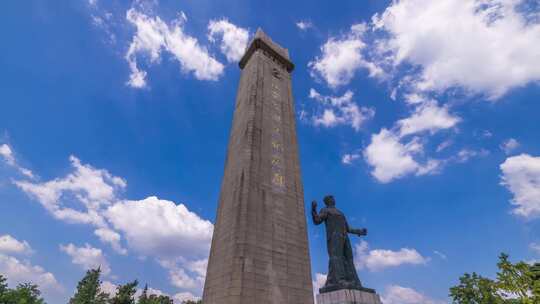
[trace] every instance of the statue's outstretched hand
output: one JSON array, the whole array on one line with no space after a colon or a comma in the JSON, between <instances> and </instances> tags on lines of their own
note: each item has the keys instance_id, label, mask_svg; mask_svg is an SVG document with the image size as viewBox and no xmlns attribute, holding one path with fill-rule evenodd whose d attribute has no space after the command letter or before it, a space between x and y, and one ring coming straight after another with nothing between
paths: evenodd
<instances>
[{"instance_id":1,"label":"statue's outstretched hand","mask_svg":"<svg viewBox=\"0 0 540 304\"><path fill-rule=\"evenodd\" d=\"M359 236L366 236L367 234L367 230L366 228L362 228L361 230L360 228L357 234Z\"/></svg>"},{"instance_id":2,"label":"statue's outstretched hand","mask_svg":"<svg viewBox=\"0 0 540 304\"><path fill-rule=\"evenodd\" d=\"M314 199L311 204L311 206L312 210L316 210L317 208L317 203Z\"/></svg>"}]
</instances>

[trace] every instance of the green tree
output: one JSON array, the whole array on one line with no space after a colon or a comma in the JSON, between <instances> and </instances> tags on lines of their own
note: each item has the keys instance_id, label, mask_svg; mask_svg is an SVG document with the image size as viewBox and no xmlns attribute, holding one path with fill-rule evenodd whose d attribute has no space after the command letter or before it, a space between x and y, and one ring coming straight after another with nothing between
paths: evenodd
<instances>
[{"instance_id":1,"label":"green tree","mask_svg":"<svg viewBox=\"0 0 540 304\"><path fill-rule=\"evenodd\" d=\"M139 297L138 302L138 304L150 304L148 296L148 285L146 284L143 290L143 291Z\"/></svg>"},{"instance_id":2,"label":"green tree","mask_svg":"<svg viewBox=\"0 0 540 304\"><path fill-rule=\"evenodd\" d=\"M148 285L146 284L140 296L139 296L137 304L173 304L174 301L169 297L164 295L157 295L153 294L149 296L148 295Z\"/></svg>"},{"instance_id":3,"label":"green tree","mask_svg":"<svg viewBox=\"0 0 540 304\"><path fill-rule=\"evenodd\" d=\"M126 284L118 286L117 289L116 295L112 298L111 303L112 304L135 304L135 301L134 296L136 292L136 288L138 284L137 280L134 281Z\"/></svg>"},{"instance_id":4,"label":"green tree","mask_svg":"<svg viewBox=\"0 0 540 304\"><path fill-rule=\"evenodd\" d=\"M503 253L499 256L498 269L496 280L492 280L481 276L475 273L471 275L467 273L460 277L460 283L456 286L450 288L450 295L454 303L461 304L540 304L540 264L536 264L532 266L524 262L513 263L509 261L509 256Z\"/></svg>"},{"instance_id":5,"label":"green tree","mask_svg":"<svg viewBox=\"0 0 540 304\"><path fill-rule=\"evenodd\" d=\"M37 285L29 283L23 283L18 285L16 289L11 289L6 291L2 298L2 304L44 304L45 302L41 297L41 293Z\"/></svg>"},{"instance_id":6,"label":"green tree","mask_svg":"<svg viewBox=\"0 0 540 304\"><path fill-rule=\"evenodd\" d=\"M3 296L8 292L8 286L6 282L7 280L4 276L0 274L0 301L1 301Z\"/></svg>"},{"instance_id":7,"label":"green tree","mask_svg":"<svg viewBox=\"0 0 540 304\"><path fill-rule=\"evenodd\" d=\"M499 257L499 263L497 264L499 271L497 274L497 286L501 293L507 297L512 296L517 297L519 303L526 304L533 303L530 292L532 289L533 282L531 270L531 267L528 263L520 262L514 264L509 261L507 254L502 253Z\"/></svg>"},{"instance_id":8,"label":"green tree","mask_svg":"<svg viewBox=\"0 0 540 304\"><path fill-rule=\"evenodd\" d=\"M173 304L173 300L169 297L164 295L150 295L149 300L149 304Z\"/></svg>"},{"instance_id":9,"label":"green tree","mask_svg":"<svg viewBox=\"0 0 540 304\"><path fill-rule=\"evenodd\" d=\"M107 304L109 301L109 295L106 293L101 291L100 287L101 285L100 276L101 272L100 267L96 269L88 270L82 280L78 282L76 293L74 295L69 301L69 304Z\"/></svg>"},{"instance_id":10,"label":"green tree","mask_svg":"<svg viewBox=\"0 0 540 304\"><path fill-rule=\"evenodd\" d=\"M450 295L452 298L454 303L465 304L495 304L504 303L502 297L496 293L497 289L495 282L487 278L482 277L475 273L469 274L467 273L459 278L460 282L459 285L450 288Z\"/></svg>"},{"instance_id":11,"label":"green tree","mask_svg":"<svg viewBox=\"0 0 540 304\"><path fill-rule=\"evenodd\" d=\"M7 291L7 286L8 286L6 282L7 280L1 273L0 275L0 293L2 293L6 291Z\"/></svg>"},{"instance_id":12,"label":"green tree","mask_svg":"<svg viewBox=\"0 0 540 304\"><path fill-rule=\"evenodd\" d=\"M540 303L540 263L536 263L535 265L530 268L530 275L533 283L532 284L532 291L533 303Z\"/></svg>"}]
</instances>

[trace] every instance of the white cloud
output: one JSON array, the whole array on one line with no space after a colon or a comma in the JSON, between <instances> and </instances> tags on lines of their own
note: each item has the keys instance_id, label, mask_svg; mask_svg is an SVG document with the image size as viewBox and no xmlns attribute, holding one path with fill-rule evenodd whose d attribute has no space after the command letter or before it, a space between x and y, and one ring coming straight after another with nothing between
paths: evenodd
<instances>
[{"instance_id":1,"label":"white cloud","mask_svg":"<svg viewBox=\"0 0 540 304\"><path fill-rule=\"evenodd\" d=\"M195 290L203 285L209 248L213 230L213 224L192 212L183 204L177 205L173 201L161 200L153 196L139 201L120 199L119 192L128 186L124 179L114 176L106 170L94 168L86 164L82 164L76 157L70 156L73 171L64 177L40 183L23 181L15 181L16 185L40 203L57 219L71 223L80 223L92 225L96 228L94 234L103 242L109 244L118 254L127 254L127 249L122 246L122 239L126 240L129 249L144 257L153 257L169 274L172 282L180 286L183 279L187 287ZM69 244L61 247L63 251L73 256L73 262L88 268L92 265L101 265L105 273L111 271L100 249L89 247L79 247Z\"/></svg>"},{"instance_id":2,"label":"white cloud","mask_svg":"<svg viewBox=\"0 0 540 304\"><path fill-rule=\"evenodd\" d=\"M155 288L148 287L147 294L150 295L157 295L157 296L161 295L165 295L171 297L168 294L158 289L153 289ZM138 298L142 292L142 289L138 288L140 289L137 289L136 296Z\"/></svg>"},{"instance_id":3,"label":"white cloud","mask_svg":"<svg viewBox=\"0 0 540 304\"><path fill-rule=\"evenodd\" d=\"M415 93L405 93L403 97L406 104L413 105L421 104L430 100L426 96L417 92ZM395 98L392 99L395 100Z\"/></svg>"},{"instance_id":4,"label":"white cloud","mask_svg":"<svg viewBox=\"0 0 540 304\"><path fill-rule=\"evenodd\" d=\"M208 259L202 259L200 260L189 261L186 263L186 267L191 271L195 273L201 277L205 277L208 263Z\"/></svg>"},{"instance_id":5,"label":"white cloud","mask_svg":"<svg viewBox=\"0 0 540 304\"><path fill-rule=\"evenodd\" d=\"M296 21L296 25L300 30L304 31L308 29L313 27L313 24L309 21L298 21L297 23Z\"/></svg>"},{"instance_id":6,"label":"white cloud","mask_svg":"<svg viewBox=\"0 0 540 304\"><path fill-rule=\"evenodd\" d=\"M391 285L386 288L383 296L382 297L382 302L386 304L442 304L446 302L440 301L434 300L419 292L413 289L396 285Z\"/></svg>"},{"instance_id":7,"label":"white cloud","mask_svg":"<svg viewBox=\"0 0 540 304\"><path fill-rule=\"evenodd\" d=\"M81 266L85 270L95 269L100 267L103 274L106 275L110 274L111 270L110 266L103 253L101 249L93 247L86 243L84 247L78 247L71 243L67 245L60 245L60 250L64 252L69 255L72 259L72 263Z\"/></svg>"},{"instance_id":8,"label":"white cloud","mask_svg":"<svg viewBox=\"0 0 540 304\"><path fill-rule=\"evenodd\" d=\"M372 168L372 175L379 181L384 183L412 174L419 175L438 173L445 161L439 160L427 157L424 161L417 160L424 154L424 148L420 138L416 136L411 139L406 140L406 137L417 134L427 132L431 135L439 131L455 127L462 120L458 117L449 113L448 107L438 105L436 101L419 96L408 98L415 101L409 103L414 105L414 109L410 116L406 118L398 120L393 128L390 130L384 128L377 134L373 134L371 142L364 151L364 157L367 162ZM438 152L442 151L453 142L447 140L439 145L436 150ZM470 157L474 155L466 155Z\"/></svg>"},{"instance_id":9,"label":"white cloud","mask_svg":"<svg viewBox=\"0 0 540 304\"><path fill-rule=\"evenodd\" d=\"M467 162L470 158L485 156L489 154L489 151L484 149L479 150L479 151L467 149L468 148L465 148L460 150L455 158L454 158L456 162L461 163Z\"/></svg>"},{"instance_id":10,"label":"white cloud","mask_svg":"<svg viewBox=\"0 0 540 304\"><path fill-rule=\"evenodd\" d=\"M526 154L521 154L517 156L508 157L500 166L502 173L501 180L501 184L505 186L513 195L511 202L515 207L512 212L517 215L525 217L536 217L540 215L540 157L536 157Z\"/></svg>"},{"instance_id":11,"label":"white cloud","mask_svg":"<svg viewBox=\"0 0 540 304\"><path fill-rule=\"evenodd\" d=\"M500 145L501 150L503 150L507 155L510 154L516 149L520 146L520 144L517 140L513 138L510 138L506 140Z\"/></svg>"},{"instance_id":12,"label":"white cloud","mask_svg":"<svg viewBox=\"0 0 540 304\"><path fill-rule=\"evenodd\" d=\"M13 153L9 145L5 144L1 144L3 145L0 145L0 154L4 159L6 163L12 166L13 166L16 164L15 159L13 155Z\"/></svg>"},{"instance_id":13,"label":"white cloud","mask_svg":"<svg viewBox=\"0 0 540 304\"><path fill-rule=\"evenodd\" d=\"M25 181L16 181L15 183L18 187L41 203L55 218L72 223L81 223L92 224L99 227L105 227L106 223L100 213L101 208L109 205L116 200L116 192L126 187L126 183L123 179L111 175L108 171L96 169L88 165L83 165L78 158L70 155L70 161L75 171L62 178L58 178L47 182L41 183ZM77 202L82 208L78 210L66 206Z\"/></svg>"},{"instance_id":14,"label":"white cloud","mask_svg":"<svg viewBox=\"0 0 540 304\"><path fill-rule=\"evenodd\" d=\"M405 62L421 68L419 74L412 74L414 90L439 92L455 87L462 88L471 93L482 93L493 99L500 97L509 90L540 80L540 53L536 46L540 44L540 23L527 21L526 16L516 8L523 2L519 0L466 0L462 1L446 0L437 1L409 0L402 0L393 2L382 14L374 16L373 21L376 28L383 31L389 38L379 39L376 44L379 55L391 62L390 68Z\"/></svg>"},{"instance_id":15,"label":"white cloud","mask_svg":"<svg viewBox=\"0 0 540 304\"><path fill-rule=\"evenodd\" d=\"M28 261L22 261L12 256L0 254L0 273L7 277L7 281L10 286L15 286L21 283L30 282L39 286L41 290L47 293L53 292L57 293L63 291L63 287L58 283L55 277L52 273L48 272L39 266L30 264Z\"/></svg>"},{"instance_id":16,"label":"white cloud","mask_svg":"<svg viewBox=\"0 0 540 304\"><path fill-rule=\"evenodd\" d=\"M383 158L372 155L365 150L364 156L373 169L372 174L380 180L389 181L410 174L421 174L435 172L445 163L467 161L470 157L485 155L484 151L461 150L459 155L447 160L435 160L423 155L427 161L421 163L420 152L408 152L406 147L416 140L404 141L404 136L428 132L432 134L440 130L454 128L462 119L451 112L450 104L441 104L432 98L446 94L453 94L455 89L466 96L481 95L493 100L499 98L511 89L538 82L540 78L540 54L534 46L540 44L540 23L531 21L531 8L523 8L523 0L467 0L460 2L448 0L426 2L422 0L394 0L383 13L373 16L371 24L356 24L344 35L330 38L321 48L322 54L310 63L311 74L322 78L333 88L349 83L358 69L364 68L370 71L370 75L387 81L391 88L391 96L395 101L399 93L406 104L414 108L410 116L400 120L388 131L373 135L371 145L367 147L381 152L373 143L374 139L379 139L380 146L385 142L390 149L386 154L394 157ZM319 124L335 125L338 116L335 110L322 112ZM438 153L448 147L449 140L438 147ZM510 142L509 150L515 149L515 143ZM386 163L397 159L397 164ZM489 131L484 136L492 136Z\"/></svg>"},{"instance_id":17,"label":"white cloud","mask_svg":"<svg viewBox=\"0 0 540 304\"><path fill-rule=\"evenodd\" d=\"M362 37L367 28L366 24L357 24L352 26L349 32L342 37L331 37L321 48L321 56L317 57L307 65L311 68L311 75L315 77L319 76L323 78L330 87L335 88L342 85L348 84L358 69L364 68L369 71L370 76L382 75L383 71L373 63L366 61L361 52L367 45L362 41Z\"/></svg>"},{"instance_id":18,"label":"white cloud","mask_svg":"<svg viewBox=\"0 0 540 304\"><path fill-rule=\"evenodd\" d=\"M169 53L180 63L181 70L187 73L193 73L196 79L203 80L217 80L223 73L224 66L210 55L206 48L200 46L197 39L184 33L183 25L186 19L185 14L180 13L179 18L173 21L171 25L167 24L158 17L151 17L131 7L126 14L126 19L137 28L125 57L129 64L131 72L130 79L127 84L132 87L137 88L142 88L146 87L146 77L147 73L139 67L137 60L137 55L141 54L149 56L150 63L155 63L161 60L161 52L165 51Z\"/></svg>"},{"instance_id":19,"label":"white cloud","mask_svg":"<svg viewBox=\"0 0 540 304\"><path fill-rule=\"evenodd\" d=\"M102 8L98 0L88 0L88 6L92 25L101 30L105 33L107 38L106 43L111 45L116 43L117 39L114 29L118 25L115 19L113 13L107 10Z\"/></svg>"},{"instance_id":20,"label":"white cloud","mask_svg":"<svg viewBox=\"0 0 540 304\"><path fill-rule=\"evenodd\" d=\"M440 164L438 160L430 159L422 164L416 161L414 156L423 152L423 147L418 138L414 138L405 144L401 143L399 137L391 131L383 128L378 134L372 134L371 143L367 146L363 153L365 160L372 168L371 174L379 181L383 183L387 183L393 180L410 174L423 175L437 172Z\"/></svg>"},{"instance_id":21,"label":"white cloud","mask_svg":"<svg viewBox=\"0 0 540 304\"><path fill-rule=\"evenodd\" d=\"M177 268L177 269L170 270L169 274L171 282L171 284L179 288L185 289L189 289L200 288L204 282L195 278L188 274L185 270L181 268Z\"/></svg>"},{"instance_id":22,"label":"white cloud","mask_svg":"<svg viewBox=\"0 0 540 304\"><path fill-rule=\"evenodd\" d=\"M366 120L371 119L375 114L375 109L364 107L359 107L353 100L354 93L349 90L341 96L323 96L314 89L310 89L310 93L309 97L319 102L322 107L322 114L313 115L312 121L315 126L333 127L339 125L350 125L354 130L358 131Z\"/></svg>"},{"instance_id":23,"label":"white cloud","mask_svg":"<svg viewBox=\"0 0 540 304\"><path fill-rule=\"evenodd\" d=\"M207 260L205 259L208 253L213 229L212 223L202 219L197 215L189 210L184 204L177 205L173 202L152 197L139 201L120 201L109 207L105 214L107 219L115 229L124 235L130 247L144 256L149 256L157 258L161 266L168 271L171 284L179 288L195 290L202 287L206 273Z\"/></svg>"},{"instance_id":24,"label":"white cloud","mask_svg":"<svg viewBox=\"0 0 540 304\"><path fill-rule=\"evenodd\" d=\"M36 200L57 219L70 223L89 224L97 227L94 233L103 243L109 243L114 250L121 254L126 254L127 250L121 246L121 235L110 228L103 214L106 208L119 200L118 193L127 186L126 181L120 177L114 176L106 170L93 168L89 165L81 163L79 159L74 156L70 156L70 161L74 171L62 178L57 178L43 183L24 181L14 181L17 186Z\"/></svg>"},{"instance_id":25,"label":"white cloud","mask_svg":"<svg viewBox=\"0 0 540 304\"><path fill-rule=\"evenodd\" d=\"M400 129L400 136L404 136L421 132L427 131L434 133L439 130L451 128L460 122L460 118L450 114L446 106L440 106L434 101L427 101L417 107L410 117L404 119L398 120L396 124Z\"/></svg>"},{"instance_id":26,"label":"white cloud","mask_svg":"<svg viewBox=\"0 0 540 304\"><path fill-rule=\"evenodd\" d=\"M325 284L327 279L327 275L326 274L316 273L315 278L312 282L313 287L313 291L315 302L316 304L316 295L319 294L319 289L323 287Z\"/></svg>"},{"instance_id":27,"label":"white cloud","mask_svg":"<svg viewBox=\"0 0 540 304\"><path fill-rule=\"evenodd\" d=\"M190 292L181 292L179 293L178 293L173 296L174 302L175 304L179 304L184 302L185 301L189 300L196 301L200 299L201 298L196 296Z\"/></svg>"},{"instance_id":28,"label":"white cloud","mask_svg":"<svg viewBox=\"0 0 540 304\"><path fill-rule=\"evenodd\" d=\"M108 208L106 216L116 230L121 231L125 236L129 245L143 254L156 256L165 258L179 256L197 257L208 253L213 230L213 224L206 220L201 219L198 215L188 210L186 206L182 204L176 205L173 201L161 200L156 197L150 197L139 201L122 201Z\"/></svg>"},{"instance_id":29,"label":"white cloud","mask_svg":"<svg viewBox=\"0 0 540 304\"><path fill-rule=\"evenodd\" d=\"M337 125L340 121L344 121L342 119L338 120L338 119L333 109L324 109L324 111L322 115L314 118L313 123L314 121L314 125L322 125L327 127L331 127Z\"/></svg>"},{"instance_id":30,"label":"white cloud","mask_svg":"<svg viewBox=\"0 0 540 304\"><path fill-rule=\"evenodd\" d=\"M451 140L445 140L438 145L436 149L436 152L441 152L452 145L453 143L453 141Z\"/></svg>"},{"instance_id":31,"label":"white cloud","mask_svg":"<svg viewBox=\"0 0 540 304\"><path fill-rule=\"evenodd\" d=\"M100 287L101 291L102 291L109 294L109 295L114 296L116 293L117 289L117 285L109 281L105 280L101 283Z\"/></svg>"},{"instance_id":32,"label":"white cloud","mask_svg":"<svg viewBox=\"0 0 540 304\"><path fill-rule=\"evenodd\" d=\"M402 248L398 251L380 249L370 250L367 242L363 241L356 245L355 258L355 263L358 268L366 268L371 271L377 271L391 267L395 267L406 264L415 265L422 265L428 263L428 258L424 257L414 249L406 248Z\"/></svg>"},{"instance_id":33,"label":"white cloud","mask_svg":"<svg viewBox=\"0 0 540 304\"><path fill-rule=\"evenodd\" d=\"M109 243L114 250L118 253L123 255L127 254L127 250L121 246L121 235L113 230L108 228L99 228L94 231L94 233L101 241L105 243Z\"/></svg>"},{"instance_id":34,"label":"white cloud","mask_svg":"<svg viewBox=\"0 0 540 304\"><path fill-rule=\"evenodd\" d=\"M346 165L349 165L353 163L353 162L361 157L361 155L357 153L351 153L349 154L344 154L342 157L342 163Z\"/></svg>"},{"instance_id":35,"label":"white cloud","mask_svg":"<svg viewBox=\"0 0 540 304\"><path fill-rule=\"evenodd\" d=\"M7 235L4 235L0 236L0 254L21 254L28 255L32 253L32 250L29 244L25 241L19 241L11 236L6 234Z\"/></svg>"},{"instance_id":36,"label":"white cloud","mask_svg":"<svg viewBox=\"0 0 540 304\"><path fill-rule=\"evenodd\" d=\"M26 259L21 259L12 255L22 255L27 256L33 253L31 246L25 241L20 241L9 235L2 235L0 238L0 274L7 278L7 284L13 288L19 284L26 283L30 283L38 285L43 294L46 299L59 296L64 292L64 288L56 279L54 275L38 265L33 265Z\"/></svg>"},{"instance_id":37,"label":"white cloud","mask_svg":"<svg viewBox=\"0 0 540 304\"><path fill-rule=\"evenodd\" d=\"M194 260L187 260L182 258L175 261L161 261L162 266L169 269L169 277L173 286L184 289L199 290L203 287L206 276L206 269L208 266L208 259Z\"/></svg>"},{"instance_id":38,"label":"white cloud","mask_svg":"<svg viewBox=\"0 0 540 304\"><path fill-rule=\"evenodd\" d=\"M0 146L0 155L8 165L13 167L17 169L20 173L30 178L34 178L32 171L19 165L18 164L15 158L12 148L7 144L3 144L1 145Z\"/></svg>"},{"instance_id":39,"label":"white cloud","mask_svg":"<svg viewBox=\"0 0 540 304\"><path fill-rule=\"evenodd\" d=\"M208 260L205 258L199 260L189 259L182 256L178 257L171 257L158 259L159 264L168 271L170 282L173 286L183 289L195 291L199 290L203 287L205 279Z\"/></svg>"},{"instance_id":40,"label":"white cloud","mask_svg":"<svg viewBox=\"0 0 540 304\"><path fill-rule=\"evenodd\" d=\"M377 134L372 135L371 142L364 150L363 154L366 161L372 168L371 174L379 181L384 183L413 174L417 176L438 173L445 164L452 162L465 162L471 158L490 154L487 150L482 149L478 151L467 149L460 150L457 155L448 159L435 159L425 156L423 141L417 136L407 139L411 135L426 133L431 135L442 130L454 128L462 119L450 113L448 106L439 106L437 101L418 95L410 95L407 103L415 107L409 117L398 120L390 131L384 128ZM437 146L436 152L440 152L452 144L452 140L446 140Z\"/></svg>"},{"instance_id":41,"label":"white cloud","mask_svg":"<svg viewBox=\"0 0 540 304\"><path fill-rule=\"evenodd\" d=\"M239 61L245 52L248 43L249 35L248 30L230 23L227 19L222 19L220 20L210 20L208 27L208 37L210 41L215 42L217 36L221 37L221 45L220 47L221 51L226 57L229 62L235 62Z\"/></svg>"},{"instance_id":42,"label":"white cloud","mask_svg":"<svg viewBox=\"0 0 540 304\"><path fill-rule=\"evenodd\" d=\"M213 231L213 224L190 211L183 204L177 205L171 201L161 200L156 197L149 197L140 201L123 201L109 207L106 213L106 217L116 230L121 231L125 236L130 247L143 255L156 257L163 268L167 269L171 283L176 287L195 290L202 287L206 273L207 256Z\"/></svg>"},{"instance_id":43,"label":"white cloud","mask_svg":"<svg viewBox=\"0 0 540 304\"><path fill-rule=\"evenodd\" d=\"M536 254L540 255L540 244L538 243L531 243L529 246L529 248L535 252Z\"/></svg>"},{"instance_id":44,"label":"white cloud","mask_svg":"<svg viewBox=\"0 0 540 304\"><path fill-rule=\"evenodd\" d=\"M111 296L115 295L116 294L118 285L112 282L105 280L101 283L100 287L101 291L107 293ZM176 296L172 296L172 297L168 294L158 289L153 289L155 288L148 287L147 290L147 294L148 296L153 295L158 295L156 296L164 295L169 297L172 298L175 304L183 304L182 301L176 300ZM144 289L142 288L137 288L133 298L137 299L141 296Z\"/></svg>"},{"instance_id":45,"label":"white cloud","mask_svg":"<svg viewBox=\"0 0 540 304\"><path fill-rule=\"evenodd\" d=\"M174 286L185 290L198 291L203 287L205 279L208 260L205 258L200 260L188 259L182 256L178 257L171 257L158 259L159 264L168 271L170 283Z\"/></svg>"},{"instance_id":46,"label":"white cloud","mask_svg":"<svg viewBox=\"0 0 540 304\"><path fill-rule=\"evenodd\" d=\"M447 256L443 253L439 251L435 250L434 253L435 254L439 257L444 260L447 260Z\"/></svg>"}]
</instances>

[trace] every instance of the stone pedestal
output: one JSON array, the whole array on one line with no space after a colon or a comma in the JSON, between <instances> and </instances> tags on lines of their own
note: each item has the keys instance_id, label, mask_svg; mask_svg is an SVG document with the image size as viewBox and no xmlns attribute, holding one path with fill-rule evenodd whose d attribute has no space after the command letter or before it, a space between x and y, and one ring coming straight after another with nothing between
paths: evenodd
<instances>
[{"instance_id":1,"label":"stone pedestal","mask_svg":"<svg viewBox=\"0 0 540 304\"><path fill-rule=\"evenodd\" d=\"M339 290L320 294L317 295L317 304L382 304L379 295L374 292L370 292L358 290Z\"/></svg>"}]
</instances>

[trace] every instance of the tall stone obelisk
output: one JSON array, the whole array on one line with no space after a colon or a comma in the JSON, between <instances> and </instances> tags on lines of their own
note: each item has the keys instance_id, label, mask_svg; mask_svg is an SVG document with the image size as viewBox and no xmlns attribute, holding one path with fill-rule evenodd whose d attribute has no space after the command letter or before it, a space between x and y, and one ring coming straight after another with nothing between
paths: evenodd
<instances>
[{"instance_id":1,"label":"tall stone obelisk","mask_svg":"<svg viewBox=\"0 0 540 304\"><path fill-rule=\"evenodd\" d=\"M259 29L239 64L242 70L229 142L216 220L203 295L203 304L313 304L311 273L302 185L299 162L294 109L291 87L291 73L294 67L289 58L288 51L275 43Z\"/></svg>"}]
</instances>

